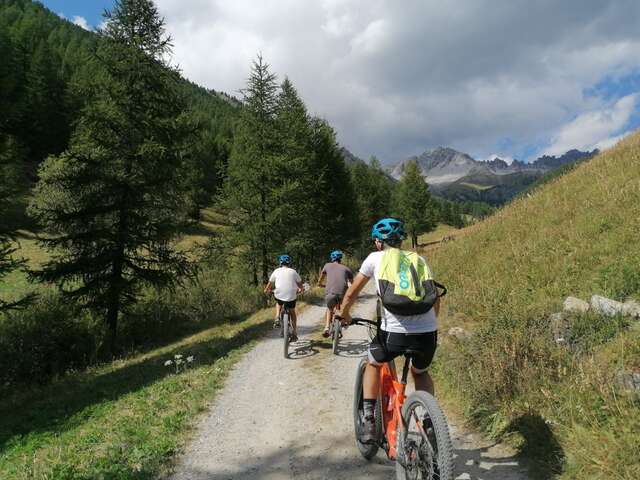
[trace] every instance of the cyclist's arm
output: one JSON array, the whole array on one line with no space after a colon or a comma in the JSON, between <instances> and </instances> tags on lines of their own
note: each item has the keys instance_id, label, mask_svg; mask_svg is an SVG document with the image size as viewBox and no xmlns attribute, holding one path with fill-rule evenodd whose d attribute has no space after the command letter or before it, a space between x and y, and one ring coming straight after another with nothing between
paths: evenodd
<instances>
[{"instance_id":1,"label":"cyclist's arm","mask_svg":"<svg viewBox=\"0 0 640 480\"><path fill-rule=\"evenodd\" d=\"M361 273L358 273L355 278L353 282L346 292L342 303L340 315L348 322L351 320L350 311L358 296L369 280L369 278Z\"/></svg>"},{"instance_id":2,"label":"cyclist's arm","mask_svg":"<svg viewBox=\"0 0 640 480\"><path fill-rule=\"evenodd\" d=\"M273 285L271 281L269 281L265 287L264 289L264 293L268 293L267 294L271 293L273 289Z\"/></svg>"},{"instance_id":3,"label":"cyclist's arm","mask_svg":"<svg viewBox=\"0 0 640 480\"><path fill-rule=\"evenodd\" d=\"M320 275L319 279L318 280L318 286L323 287L325 287L325 285L323 282L326 276L326 272L323 270Z\"/></svg>"},{"instance_id":4,"label":"cyclist's arm","mask_svg":"<svg viewBox=\"0 0 640 480\"><path fill-rule=\"evenodd\" d=\"M435 302L433 307L436 315L437 318L439 315L441 303L441 299L442 298L438 297Z\"/></svg>"}]
</instances>

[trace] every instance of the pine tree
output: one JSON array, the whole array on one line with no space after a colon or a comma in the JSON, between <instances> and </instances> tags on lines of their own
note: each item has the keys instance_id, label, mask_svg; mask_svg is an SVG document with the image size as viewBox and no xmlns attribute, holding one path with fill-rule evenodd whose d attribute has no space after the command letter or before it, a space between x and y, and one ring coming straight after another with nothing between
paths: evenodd
<instances>
[{"instance_id":1,"label":"pine tree","mask_svg":"<svg viewBox=\"0 0 640 480\"><path fill-rule=\"evenodd\" d=\"M234 134L234 144L229 161L228 176L225 189L225 203L230 212L230 218L238 245L243 245L246 250L247 260L253 270L253 281L257 285L259 275L264 284L268 281L269 269L273 262L271 258L274 254L275 237L280 234L275 220L278 216L280 207L275 201L275 187L279 180L276 166L278 162L278 145L275 120L277 104L277 89L276 76L269 71L269 67L259 55L257 60L253 64L244 94L244 106Z\"/></svg>"},{"instance_id":2,"label":"pine tree","mask_svg":"<svg viewBox=\"0 0 640 480\"><path fill-rule=\"evenodd\" d=\"M305 262L313 258L314 238L317 228L316 221L317 205L313 202L326 183L326 173L317 160L312 149L312 133L310 120L306 107L289 79L285 77L277 97L275 122L277 145L277 155L274 162L275 174L273 194L275 198L274 220L278 234L274 239L277 245L281 245L281 250L289 252L295 258L298 267L303 267Z\"/></svg>"},{"instance_id":3,"label":"pine tree","mask_svg":"<svg viewBox=\"0 0 640 480\"><path fill-rule=\"evenodd\" d=\"M351 172L352 182L355 193L356 204L359 216L360 236L362 253L370 248L370 233L372 225L381 218L389 216L391 211L393 192L394 187L392 182L381 169L380 163L376 157L372 155L369 165L359 162L353 166Z\"/></svg>"},{"instance_id":4,"label":"pine tree","mask_svg":"<svg viewBox=\"0 0 640 480\"><path fill-rule=\"evenodd\" d=\"M355 193L350 173L338 146L335 131L326 121L318 118L313 118L311 122L312 128L313 149L317 165L314 178L318 180L323 179L323 183L318 182L320 189L310 200L312 204L311 214L315 227L313 234L314 260L321 264L325 262L330 251L337 249L348 249L356 245L359 239L360 229L358 213L358 206L354 204Z\"/></svg>"},{"instance_id":5,"label":"pine tree","mask_svg":"<svg viewBox=\"0 0 640 480\"><path fill-rule=\"evenodd\" d=\"M111 13L107 14L107 23L94 59L98 67L91 90L93 99L84 109L68 149L58 156L48 158L41 167L30 211L53 236L43 242L53 252L53 259L33 275L40 280L57 283L64 292L104 315L109 334L111 350L115 352L119 316L136 300L142 286L171 286L189 269L185 255L173 249L173 241L183 218L181 185L179 174L185 143L190 137L184 101L177 93L178 74L167 65L165 57L170 48L170 39L165 35L163 22L151 0L117 0Z\"/></svg>"},{"instance_id":6,"label":"pine tree","mask_svg":"<svg viewBox=\"0 0 640 480\"><path fill-rule=\"evenodd\" d=\"M406 167L402 178L396 188L394 198L394 212L404 221L405 229L411 238L412 244L412 248L416 248L418 244L418 235L432 230L436 227L437 209L431 204L433 203L427 185L422 176L419 167L415 161L409 162Z\"/></svg>"}]
</instances>

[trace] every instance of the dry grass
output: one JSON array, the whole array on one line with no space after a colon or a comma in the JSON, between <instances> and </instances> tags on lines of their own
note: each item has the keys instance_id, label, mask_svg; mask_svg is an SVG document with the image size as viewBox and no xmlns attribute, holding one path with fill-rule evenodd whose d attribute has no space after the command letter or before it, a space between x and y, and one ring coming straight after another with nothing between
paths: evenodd
<instances>
[{"instance_id":1,"label":"dry grass","mask_svg":"<svg viewBox=\"0 0 640 480\"><path fill-rule=\"evenodd\" d=\"M568 294L588 299L594 292L615 298L640 297L640 134L634 134L617 146L536 191L531 197L518 199L485 221L463 230L455 240L429 252L429 259L439 278L450 290L445 307L444 329L456 324L477 331L471 341L448 346L440 373L442 381L449 382L450 390L467 399L467 411L493 432L515 430L523 434L523 449L538 455L546 464L538 464L538 473L543 477L552 475L562 468L564 478L639 478L640 412L637 401L618 391L611 383L617 369L638 368L640 352L629 347L640 339L637 331L620 332L613 340L580 355L572 355L550 342L548 315L560 309L563 300ZM536 451L535 442L548 448Z\"/></svg>"}]
</instances>

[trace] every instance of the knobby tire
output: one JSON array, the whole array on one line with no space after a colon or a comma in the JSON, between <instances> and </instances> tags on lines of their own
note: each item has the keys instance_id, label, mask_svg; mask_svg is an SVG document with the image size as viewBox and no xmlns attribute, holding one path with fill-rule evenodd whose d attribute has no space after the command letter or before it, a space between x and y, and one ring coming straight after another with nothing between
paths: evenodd
<instances>
[{"instance_id":1,"label":"knobby tire","mask_svg":"<svg viewBox=\"0 0 640 480\"><path fill-rule=\"evenodd\" d=\"M405 427L399 438L399 443L402 439L407 440L407 429L411 422L414 410L418 407L431 419L435 443L432 447L434 454L434 471L432 476L424 476L424 471L430 468L417 469L421 471L407 471L401 462L396 461L396 480L454 480L453 461L453 449L446 418L437 401L431 394L423 391L414 391L406 400L402 408L402 415ZM418 462L422 467L427 463ZM400 444L398 448L404 448ZM415 438L420 438L417 434Z\"/></svg>"}]
</instances>

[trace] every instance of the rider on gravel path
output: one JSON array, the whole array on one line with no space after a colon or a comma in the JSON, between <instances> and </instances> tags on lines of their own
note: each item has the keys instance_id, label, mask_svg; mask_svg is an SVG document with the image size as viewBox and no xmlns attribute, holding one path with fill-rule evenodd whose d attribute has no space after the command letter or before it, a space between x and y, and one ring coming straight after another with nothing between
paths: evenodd
<instances>
[{"instance_id":1,"label":"rider on gravel path","mask_svg":"<svg viewBox=\"0 0 640 480\"><path fill-rule=\"evenodd\" d=\"M434 387L432 379L428 372L437 346L437 316L439 312L440 303L439 298L428 312L422 314L405 316L391 313L385 308L381 308L381 323L377 337L371 341L368 352L368 363L363 378L364 427L361 437L362 444L376 442L375 410L379 379L379 368L385 363L409 350L420 352L412 355L412 363L411 370L417 390L425 390L433 395ZM350 310L360 293L371 277L375 278L377 291L380 296L380 267L384 253L390 249L400 249L402 241L406 238L402 222L393 218L384 218L373 226L371 236L377 249L366 258L352 284L345 294L340 315L348 325L351 321Z\"/></svg>"},{"instance_id":2,"label":"rider on gravel path","mask_svg":"<svg viewBox=\"0 0 640 480\"><path fill-rule=\"evenodd\" d=\"M265 287L264 292L268 294L273 292L276 303L276 312L274 326L278 328L281 308L285 305L289 308L292 326L292 341L297 341L297 318L295 309L296 305L297 293L304 291L302 280L300 276L291 266L291 257L285 254L278 257L280 267L275 269L271 275L269 281Z\"/></svg>"},{"instance_id":3,"label":"rider on gravel path","mask_svg":"<svg viewBox=\"0 0 640 480\"><path fill-rule=\"evenodd\" d=\"M353 281L353 274L349 268L341 264L343 254L340 250L336 250L330 253L330 262L325 264L322 270L318 281L318 285L325 288L325 300L327 308L323 336L325 338L329 336L330 323L333 317L334 311L339 308L345 293L348 287Z\"/></svg>"}]
</instances>

